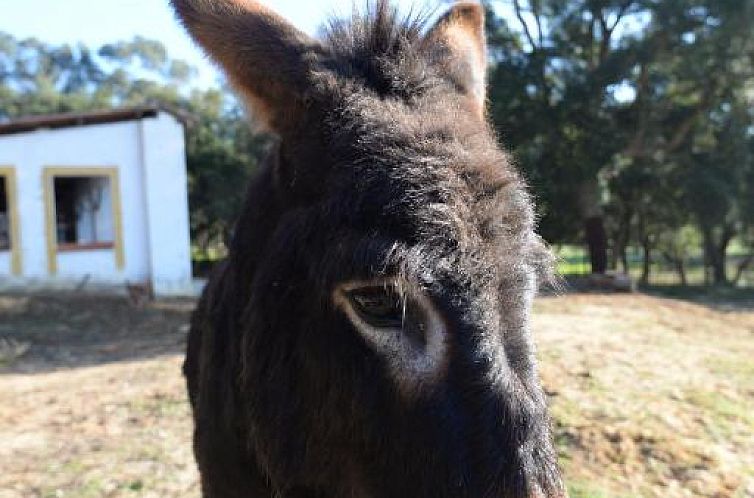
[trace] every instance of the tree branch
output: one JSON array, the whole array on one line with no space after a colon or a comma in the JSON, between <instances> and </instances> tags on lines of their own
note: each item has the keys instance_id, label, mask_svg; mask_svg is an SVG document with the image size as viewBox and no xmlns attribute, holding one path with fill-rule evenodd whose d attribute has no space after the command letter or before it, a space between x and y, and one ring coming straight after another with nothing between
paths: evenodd
<instances>
[{"instance_id":1,"label":"tree branch","mask_svg":"<svg viewBox=\"0 0 754 498\"><path fill-rule=\"evenodd\" d=\"M538 40L540 48L544 46L544 35L542 26L541 17L540 7L541 5L539 0L530 0L531 5L537 28L538 34Z\"/></svg>"},{"instance_id":2,"label":"tree branch","mask_svg":"<svg viewBox=\"0 0 754 498\"><path fill-rule=\"evenodd\" d=\"M589 24L589 35L588 58L588 64L590 71L594 70L597 64L594 57L594 52L595 30L595 21L594 17L592 17Z\"/></svg>"},{"instance_id":3,"label":"tree branch","mask_svg":"<svg viewBox=\"0 0 754 498\"><path fill-rule=\"evenodd\" d=\"M538 47L532 35L524 18L519 0L513 0L513 3L516 16L522 26L522 28L527 39L531 46L534 52Z\"/></svg>"},{"instance_id":4,"label":"tree branch","mask_svg":"<svg viewBox=\"0 0 754 498\"><path fill-rule=\"evenodd\" d=\"M635 0L626 0L619 8L614 21L610 27L602 9L598 10L599 14L597 18L600 24L602 35L600 50L600 62L604 62L609 52L612 37L615 30L633 4ZM591 15L595 16L595 12L593 10Z\"/></svg>"},{"instance_id":5,"label":"tree branch","mask_svg":"<svg viewBox=\"0 0 754 498\"><path fill-rule=\"evenodd\" d=\"M592 11L592 15L598 20L601 30L601 34L599 56L599 63L602 64L607 57L609 50L612 32L608 28L607 20L601 7L597 12Z\"/></svg>"},{"instance_id":6,"label":"tree branch","mask_svg":"<svg viewBox=\"0 0 754 498\"><path fill-rule=\"evenodd\" d=\"M623 17L627 14L628 10L633 4L635 0L628 0L622 4L618 11L616 19L609 31L612 33L617 27L621 21Z\"/></svg>"},{"instance_id":7,"label":"tree branch","mask_svg":"<svg viewBox=\"0 0 754 498\"><path fill-rule=\"evenodd\" d=\"M716 85L714 82L707 85L699 103L691 114L677 127L675 132L665 148L666 153L671 153L675 151L681 146L696 124L698 120L703 114L707 112L712 104L714 89Z\"/></svg>"},{"instance_id":8,"label":"tree branch","mask_svg":"<svg viewBox=\"0 0 754 498\"><path fill-rule=\"evenodd\" d=\"M636 99L634 103L638 117L636 131L633 139L623 154L629 157L635 158L644 154L645 140L649 123L648 114L646 107L647 101L647 95L650 91L649 84L649 65L645 62L640 62L640 73L638 81Z\"/></svg>"},{"instance_id":9,"label":"tree branch","mask_svg":"<svg viewBox=\"0 0 754 498\"><path fill-rule=\"evenodd\" d=\"M738 284L747 268L754 262L754 252L744 258L737 266L736 271L734 278L732 282L734 286Z\"/></svg>"}]
</instances>

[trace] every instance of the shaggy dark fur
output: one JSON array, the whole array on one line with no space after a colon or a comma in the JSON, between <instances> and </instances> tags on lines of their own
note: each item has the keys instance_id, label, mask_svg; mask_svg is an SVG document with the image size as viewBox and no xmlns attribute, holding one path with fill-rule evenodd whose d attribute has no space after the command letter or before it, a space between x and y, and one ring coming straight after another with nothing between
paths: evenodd
<instances>
[{"instance_id":1,"label":"shaggy dark fur","mask_svg":"<svg viewBox=\"0 0 754 498\"><path fill-rule=\"evenodd\" d=\"M560 496L562 491L528 325L528 316L538 277L549 264L548 252L535 234L532 204L521 180L483 119L473 111L461 74L438 64L422 43L421 24L400 22L382 0L370 15L334 25L315 51L305 93L296 93L271 119L281 139L252 185L235 232L228 262L214 275L194 315L184 369L196 424L195 447L205 497L348 497L403 498ZM386 359L369 346L331 299L337 283L383 276L400 276L424 289L448 325L449 357L441 379L407 393L387 373ZM196 23L211 1L173 0L177 10L198 39Z\"/></svg>"}]
</instances>

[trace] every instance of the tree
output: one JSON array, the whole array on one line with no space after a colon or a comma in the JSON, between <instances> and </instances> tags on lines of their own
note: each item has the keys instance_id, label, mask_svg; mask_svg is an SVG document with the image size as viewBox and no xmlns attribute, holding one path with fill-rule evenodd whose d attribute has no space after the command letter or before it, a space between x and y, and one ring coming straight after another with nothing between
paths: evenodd
<instances>
[{"instance_id":1,"label":"tree","mask_svg":"<svg viewBox=\"0 0 754 498\"><path fill-rule=\"evenodd\" d=\"M600 173L625 146L616 111L622 105L616 96L619 85L629 76L637 51L633 35L622 28L625 21L640 14L640 3L636 1L599 0L580 2L567 2L563 0L513 0L511 7L518 25L514 28L505 20L493 17L490 26L493 61L491 76L492 117L501 135L512 145L542 204L542 232L550 239L577 239L580 233L587 240L593 272L604 273L608 268L607 241L603 205L605 184L600 181Z\"/></svg>"},{"instance_id":2,"label":"tree","mask_svg":"<svg viewBox=\"0 0 754 498\"><path fill-rule=\"evenodd\" d=\"M613 246L612 266L625 259L632 221L649 260L657 226L675 230L683 226L672 220L679 209L690 210L683 200L693 195L688 191L682 195L679 189L696 185L688 178L697 177L705 171L689 167L693 162L724 161L726 171L707 172L721 183L731 168L739 182L746 175L747 163L739 152L735 160L723 134L733 140L732 130L714 125L720 110L741 108L742 94L751 96L752 82L754 0L513 0L491 4L488 29L491 46L491 115L501 135L512 147L540 202L543 234L554 243L586 239L594 272L603 272L609 265L608 248ZM715 282L726 280L719 268L725 258L724 238L741 233L739 194L730 189L719 194L732 204L725 210L737 228L707 230L708 252ZM752 132L750 116L740 119L737 140L740 145ZM491 6L508 7L507 20L496 16ZM672 195L657 189L661 185L673 185Z\"/></svg>"},{"instance_id":3,"label":"tree","mask_svg":"<svg viewBox=\"0 0 754 498\"><path fill-rule=\"evenodd\" d=\"M748 211L754 191L751 187L750 179L754 165L751 147L751 118L747 109L737 105L723 106L716 112L710 114L710 119L695 138L695 147L686 158L685 170L686 178L687 206L694 215L702 234L705 263L710 275L709 280L716 284L726 284L730 281L726 271L727 249L734 238L745 233L750 222L751 215Z\"/></svg>"}]
</instances>

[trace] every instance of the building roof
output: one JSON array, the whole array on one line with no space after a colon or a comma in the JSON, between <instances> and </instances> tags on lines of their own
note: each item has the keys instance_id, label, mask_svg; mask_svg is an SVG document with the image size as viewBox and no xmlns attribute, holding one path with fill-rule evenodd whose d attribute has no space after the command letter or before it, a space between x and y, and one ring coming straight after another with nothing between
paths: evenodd
<instances>
[{"instance_id":1,"label":"building roof","mask_svg":"<svg viewBox=\"0 0 754 498\"><path fill-rule=\"evenodd\" d=\"M0 135L6 135L34 131L40 129L52 129L122 122L156 117L160 111L170 112L155 106L126 108L89 112L31 116L0 123Z\"/></svg>"}]
</instances>

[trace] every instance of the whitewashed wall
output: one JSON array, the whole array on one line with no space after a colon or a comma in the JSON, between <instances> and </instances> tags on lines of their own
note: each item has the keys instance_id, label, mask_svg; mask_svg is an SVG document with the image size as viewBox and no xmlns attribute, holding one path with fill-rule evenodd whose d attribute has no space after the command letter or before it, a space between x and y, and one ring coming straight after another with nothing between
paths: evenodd
<instances>
[{"instance_id":1,"label":"whitewashed wall","mask_svg":"<svg viewBox=\"0 0 754 498\"><path fill-rule=\"evenodd\" d=\"M148 220L147 241L151 264L150 268L153 287L157 295L178 295L196 293L191 278L190 234L185 142L183 126L171 116L163 113L156 119L142 120L139 125L142 129L143 144L144 184L144 203Z\"/></svg>"},{"instance_id":2,"label":"whitewashed wall","mask_svg":"<svg viewBox=\"0 0 754 498\"><path fill-rule=\"evenodd\" d=\"M0 280L6 275L11 275L11 255L10 251L0 251Z\"/></svg>"},{"instance_id":3,"label":"whitewashed wall","mask_svg":"<svg viewBox=\"0 0 754 498\"><path fill-rule=\"evenodd\" d=\"M22 274L20 278L10 275L10 253L0 253L0 287L47 288L68 288L79 285L85 278L89 285L121 286L127 282L151 282L158 295L192 294L186 170L183 129L179 122L169 114L159 113L157 117L135 121L47 130L0 136L0 166L15 167L22 257ZM53 276L48 273L43 172L45 167L68 168L118 168L125 262L124 269L117 269L113 249L58 253L58 272Z\"/></svg>"}]
</instances>

